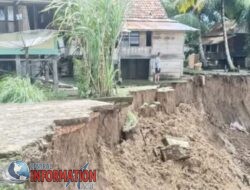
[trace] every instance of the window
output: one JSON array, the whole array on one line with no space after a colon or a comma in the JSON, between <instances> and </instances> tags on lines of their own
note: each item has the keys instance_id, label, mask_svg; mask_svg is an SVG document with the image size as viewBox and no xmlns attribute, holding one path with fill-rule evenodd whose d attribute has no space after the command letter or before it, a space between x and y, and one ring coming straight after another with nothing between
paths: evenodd
<instances>
[{"instance_id":1,"label":"window","mask_svg":"<svg viewBox=\"0 0 250 190\"><path fill-rule=\"evenodd\" d=\"M217 51L217 45L215 44L213 45L211 45L211 51L212 53L216 53Z\"/></svg>"},{"instance_id":2,"label":"window","mask_svg":"<svg viewBox=\"0 0 250 190\"><path fill-rule=\"evenodd\" d=\"M13 32L15 31L15 22L14 11L14 7L12 6L0 6L0 33L4 33Z\"/></svg>"},{"instance_id":3,"label":"window","mask_svg":"<svg viewBox=\"0 0 250 190\"><path fill-rule=\"evenodd\" d=\"M146 45L147 47L151 47L152 45L152 32L148 31L147 33L146 31Z\"/></svg>"},{"instance_id":4,"label":"window","mask_svg":"<svg viewBox=\"0 0 250 190\"><path fill-rule=\"evenodd\" d=\"M127 33L123 33L122 36L122 46L129 46L129 34Z\"/></svg>"},{"instance_id":5,"label":"window","mask_svg":"<svg viewBox=\"0 0 250 190\"><path fill-rule=\"evenodd\" d=\"M216 44L212 44L214 45L207 45L206 48L206 52L211 53L217 53L218 45Z\"/></svg>"},{"instance_id":6,"label":"window","mask_svg":"<svg viewBox=\"0 0 250 190\"><path fill-rule=\"evenodd\" d=\"M122 36L122 45L125 46L139 46L140 42L140 36L139 32L131 32L129 33L123 33Z\"/></svg>"},{"instance_id":7,"label":"window","mask_svg":"<svg viewBox=\"0 0 250 190\"><path fill-rule=\"evenodd\" d=\"M8 6L7 11L8 9L8 21L14 21L14 10L13 6Z\"/></svg>"},{"instance_id":8,"label":"window","mask_svg":"<svg viewBox=\"0 0 250 190\"><path fill-rule=\"evenodd\" d=\"M0 7L0 21L14 21L14 10L13 6L9 6L5 7Z\"/></svg>"},{"instance_id":9,"label":"window","mask_svg":"<svg viewBox=\"0 0 250 190\"><path fill-rule=\"evenodd\" d=\"M139 46L140 42L138 41L140 41L140 37L139 32L131 32L130 35L130 46Z\"/></svg>"},{"instance_id":10,"label":"window","mask_svg":"<svg viewBox=\"0 0 250 190\"><path fill-rule=\"evenodd\" d=\"M5 21L6 20L5 9L4 7L0 7L0 21Z\"/></svg>"}]
</instances>

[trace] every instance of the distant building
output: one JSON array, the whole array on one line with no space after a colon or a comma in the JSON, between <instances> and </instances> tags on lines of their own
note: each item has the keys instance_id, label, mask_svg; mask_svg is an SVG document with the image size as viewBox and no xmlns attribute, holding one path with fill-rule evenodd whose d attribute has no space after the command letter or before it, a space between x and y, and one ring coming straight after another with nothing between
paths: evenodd
<instances>
[{"instance_id":1,"label":"distant building","mask_svg":"<svg viewBox=\"0 0 250 190\"><path fill-rule=\"evenodd\" d=\"M41 74L42 68L47 68L46 72L49 73L49 69L52 64L53 61L53 69L50 70L54 72L54 78L57 82L57 70L56 72L58 58L60 54L57 36L55 35L56 31L50 30L47 28L53 19L53 12L49 11L43 11L50 2L50 0L1 0L0 3L0 73L16 72L19 75L28 75L35 77Z\"/></svg>"},{"instance_id":2,"label":"distant building","mask_svg":"<svg viewBox=\"0 0 250 190\"><path fill-rule=\"evenodd\" d=\"M155 57L159 51L161 54L161 75L165 78L178 78L183 75L184 47L185 33L188 31L195 31L196 29L182 24L168 18L167 14L160 0L132 0L130 7L126 15L126 18L122 34L122 41L120 46L118 55L116 58L118 61L118 67L120 70L122 79L152 79L154 74L154 65Z\"/></svg>"},{"instance_id":3,"label":"distant building","mask_svg":"<svg viewBox=\"0 0 250 190\"><path fill-rule=\"evenodd\" d=\"M14 32L31 30L40 29L45 29L52 20L53 16L52 12L42 12L43 9L49 4L50 0L1 0L0 3L0 33L7 33Z\"/></svg>"},{"instance_id":4,"label":"distant building","mask_svg":"<svg viewBox=\"0 0 250 190\"><path fill-rule=\"evenodd\" d=\"M213 68L220 69L224 69L224 68L227 63L226 55L225 50L222 24L218 23L204 36L203 37L203 44L205 52L205 54L209 62L209 66ZM238 25L233 21L226 21L226 25L228 38L229 47L231 56L235 66L239 66L238 65L242 68L244 68L248 67L247 54L246 48L247 42L247 27L244 25Z\"/></svg>"},{"instance_id":5,"label":"distant building","mask_svg":"<svg viewBox=\"0 0 250 190\"><path fill-rule=\"evenodd\" d=\"M184 50L185 33L188 31L196 31L196 29L169 19L160 0L131 0L130 5L125 18L124 25L121 35L121 43L114 58L120 71L120 77L124 79L152 79L155 71L154 64L157 53L161 52L161 74L162 78L180 78L183 74ZM49 4L50 0L0 0L0 33L11 33L8 35L0 35L0 70L15 70L22 73L22 68L26 68L25 52L23 47L19 47L15 48L6 46L6 40L13 39L22 34L26 34L27 38L34 39L34 35L41 36L46 40L46 32L51 35L50 31L46 31L48 24L53 20L53 13L49 12L40 12ZM49 44L43 41L42 45L36 44L36 47L32 46L29 50L29 56L35 69L37 70L44 63L49 62L57 56L60 55L56 39L50 39ZM18 32L13 35L12 32ZM35 70L33 73L38 73Z\"/></svg>"}]
</instances>

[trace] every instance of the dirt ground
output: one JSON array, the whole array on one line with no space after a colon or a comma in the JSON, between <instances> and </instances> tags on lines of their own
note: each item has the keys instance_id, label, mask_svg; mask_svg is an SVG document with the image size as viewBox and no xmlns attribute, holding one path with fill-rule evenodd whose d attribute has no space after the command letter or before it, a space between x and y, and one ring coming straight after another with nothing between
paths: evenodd
<instances>
[{"instance_id":1,"label":"dirt ground","mask_svg":"<svg viewBox=\"0 0 250 190\"><path fill-rule=\"evenodd\" d=\"M175 94L170 102L175 102L177 109L175 113L169 114L158 112L155 117L140 117L137 128L132 140L123 141L117 148L114 154L103 146L102 151L102 158L104 165L105 176L109 176L108 181L110 182L112 189L152 189L187 190L238 190L250 189L249 183L250 171L250 143L249 139L250 125L250 78L241 76L206 76L203 84L201 77L196 77L186 84L177 84L174 88ZM183 161L175 161L171 160L163 162L159 156L155 156L153 151L156 147L163 146L162 140L166 135L187 138L191 147L191 157ZM230 123L239 122L249 131L245 133L238 130L231 130ZM140 98L135 103L141 105L139 100L143 96L143 100L149 100L153 93L137 96Z\"/></svg>"},{"instance_id":2,"label":"dirt ground","mask_svg":"<svg viewBox=\"0 0 250 190\"><path fill-rule=\"evenodd\" d=\"M205 81L201 80L203 78L199 76L190 79L185 83L177 83L171 87L158 89L154 88L144 89L137 89L132 93L133 101L132 106L105 110L89 113L88 121L77 123L70 123L58 124L51 139L47 140L45 145L38 143L33 146L27 147L22 156L27 163L53 163L53 169L65 169L80 168L84 162L91 162L91 169L98 170L97 179L94 189L107 190L147 190L151 189L164 190L250 190L250 142L249 138L250 128L250 77L234 76L206 76ZM190 157L178 161L170 160L163 161L161 155L155 151L164 146L163 140L166 135L176 137L186 138L190 145ZM78 109L76 105L69 102L59 105L59 113L53 111L55 106L45 109L40 114L41 119L50 111L54 117L49 118L45 117L45 121L55 120L60 115L59 119L80 119L92 102L86 102L86 106ZM138 122L131 136L126 141L121 131L129 109L138 116ZM40 190L48 189L53 190L64 189L65 183L33 183L27 184L29 189ZM150 117L142 114L140 110L146 103L148 107L157 105L161 108ZM246 131L234 130L229 125L236 121L245 127ZM73 184L68 190L76 189ZM60 113L63 108L66 114ZM31 110L37 107L32 105ZM70 105L76 107L71 109Z\"/></svg>"},{"instance_id":3,"label":"dirt ground","mask_svg":"<svg viewBox=\"0 0 250 190\"><path fill-rule=\"evenodd\" d=\"M141 189L188 190L227 190L250 189L244 181L244 177L249 171L249 167L237 165L237 157L236 153L229 153L229 148L222 139L228 139L230 135L234 135L236 139L243 138L246 140L246 144L242 146L240 151L249 151L249 136L237 131L221 131L211 124L206 114L203 114L192 105L184 104L180 104L175 114L168 115L161 113L156 114L159 117L144 118L140 117L136 132L132 140L124 141L119 145L114 153L102 145L101 153L101 157L103 161L104 172L104 176L109 176L107 180L112 189L121 190ZM162 140L166 135L181 137L185 137L189 140L191 147L191 158L184 161L173 161L171 160L164 162L158 157L153 154L153 148L163 145ZM250 157L243 157L240 159L245 159L245 163L250 163ZM232 149L236 147L230 143Z\"/></svg>"}]
</instances>

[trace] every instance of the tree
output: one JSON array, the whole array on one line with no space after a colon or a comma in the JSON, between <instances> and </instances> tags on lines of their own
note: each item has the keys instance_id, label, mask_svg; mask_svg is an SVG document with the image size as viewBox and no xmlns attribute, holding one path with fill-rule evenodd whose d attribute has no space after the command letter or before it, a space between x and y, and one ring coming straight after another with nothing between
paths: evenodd
<instances>
[{"instance_id":1,"label":"tree","mask_svg":"<svg viewBox=\"0 0 250 190\"><path fill-rule=\"evenodd\" d=\"M167 8L168 13L177 13L171 9L173 9L173 6L177 11L178 15L170 15L175 19L179 21L184 24L187 24L191 26L199 29L198 33L198 37L199 51L201 58L201 60L204 66L207 66L207 59L206 59L202 43L202 33L205 33L208 29L209 28L205 25L208 23L204 23L202 19L203 9L207 6L211 7L215 1L209 0L169 0L169 2L164 1ZM169 6L170 3L172 7Z\"/></svg>"},{"instance_id":2,"label":"tree","mask_svg":"<svg viewBox=\"0 0 250 190\"><path fill-rule=\"evenodd\" d=\"M237 22L240 25L238 26L244 27L244 29L248 31L247 40L247 47L246 47L248 55L250 55L250 1L243 1L242 3L241 1L241 6L239 11L238 11L234 14L234 18Z\"/></svg>"},{"instance_id":3,"label":"tree","mask_svg":"<svg viewBox=\"0 0 250 190\"><path fill-rule=\"evenodd\" d=\"M221 18L222 16L221 20L222 24L223 32L224 43L226 56L227 60L230 70L234 70L236 69L234 65L231 57L228 43L227 30L225 23L225 0L221 0Z\"/></svg>"},{"instance_id":4,"label":"tree","mask_svg":"<svg viewBox=\"0 0 250 190\"><path fill-rule=\"evenodd\" d=\"M236 70L232 60L228 43L227 30L225 23L226 18L235 19L238 21L239 14L244 21L249 21L250 15L250 11L249 7L250 5L250 1L248 0L192 0L170 0L177 8L179 13L181 14L174 17L178 20L184 23L188 23L193 22L197 23L197 18L200 22L200 26L195 26L200 29L199 40L199 49L201 57L203 63L206 63L206 59L204 53L202 45L201 33L206 32L202 29L206 24L202 18L204 14L206 17L215 21L221 21L223 32L224 43L227 61L229 66L230 70ZM216 17L216 13L220 12L220 18ZM194 16L193 17L185 15L188 13Z\"/></svg>"},{"instance_id":5,"label":"tree","mask_svg":"<svg viewBox=\"0 0 250 190\"><path fill-rule=\"evenodd\" d=\"M248 13L250 16L250 1L248 0L220 0L221 18L222 25L223 29L223 35L225 46L225 48L227 60L230 70L234 71L235 69L230 53L229 44L228 46L227 29L225 23L225 18L228 17L229 19L233 19L237 21L239 24L243 20L246 22L248 22ZM234 7L233 9L231 8Z\"/></svg>"}]
</instances>

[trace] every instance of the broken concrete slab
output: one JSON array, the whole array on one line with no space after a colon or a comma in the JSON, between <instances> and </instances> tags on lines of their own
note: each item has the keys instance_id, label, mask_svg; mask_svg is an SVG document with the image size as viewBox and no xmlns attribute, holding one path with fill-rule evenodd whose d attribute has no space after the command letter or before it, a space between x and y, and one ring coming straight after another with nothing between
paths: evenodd
<instances>
[{"instance_id":1,"label":"broken concrete slab","mask_svg":"<svg viewBox=\"0 0 250 190\"><path fill-rule=\"evenodd\" d=\"M178 145L170 145L165 148L161 149L161 157L164 162L168 160L176 160L174 161L184 160L190 158L191 153L190 150L191 149L184 148Z\"/></svg>"},{"instance_id":2,"label":"broken concrete slab","mask_svg":"<svg viewBox=\"0 0 250 190\"><path fill-rule=\"evenodd\" d=\"M170 146L175 145L179 146L183 148L189 149L190 147L188 140L186 138L176 137L171 136L167 135L166 135L164 139L164 144L165 142L167 146Z\"/></svg>"},{"instance_id":3,"label":"broken concrete slab","mask_svg":"<svg viewBox=\"0 0 250 190\"><path fill-rule=\"evenodd\" d=\"M12 104L0 105L0 137L1 141L0 146L0 153L1 157L3 157L14 154L19 154L23 148L32 143L44 137L53 133L53 126L55 127L57 125L63 126L69 123L74 124L81 122L85 122L92 112L91 108L95 106L113 106L109 103L87 100L78 100L76 101L57 101L41 103L33 104Z\"/></svg>"},{"instance_id":4,"label":"broken concrete slab","mask_svg":"<svg viewBox=\"0 0 250 190\"><path fill-rule=\"evenodd\" d=\"M147 104L142 104L144 105L140 107L139 110L139 115L145 117L153 117L157 115L157 111L161 110L160 109L160 104L149 104L145 103Z\"/></svg>"}]
</instances>

